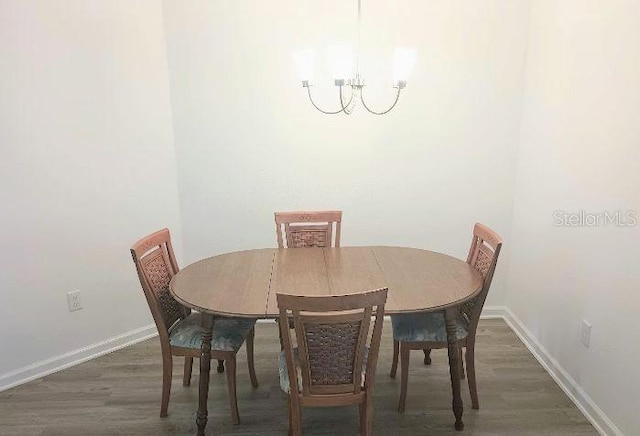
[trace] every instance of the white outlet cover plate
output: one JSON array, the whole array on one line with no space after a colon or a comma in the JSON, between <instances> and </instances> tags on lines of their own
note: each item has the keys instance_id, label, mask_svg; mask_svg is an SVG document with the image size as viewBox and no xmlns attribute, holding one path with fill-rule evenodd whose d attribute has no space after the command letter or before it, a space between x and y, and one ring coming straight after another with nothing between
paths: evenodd
<instances>
[{"instance_id":1,"label":"white outlet cover plate","mask_svg":"<svg viewBox=\"0 0 640 436\"><path fill-rule=\"evenodd\" d=\"M583 319L582 321L581 340L581 341L585 347L589 347L590 345L590 338L592 325L587 321Z\"/></svg>"},{"instance_id":2,"label":"white outlet cover plate","mask_svg":"<svg viewBox=\"0 0 640 436\"><path fill-rule=\"evenodd\" d=\"M82 309L81 291L79 290L75 290L67 293L68 306L69 312L77 311L78 310Z\"/></svg>"}]
</instances>

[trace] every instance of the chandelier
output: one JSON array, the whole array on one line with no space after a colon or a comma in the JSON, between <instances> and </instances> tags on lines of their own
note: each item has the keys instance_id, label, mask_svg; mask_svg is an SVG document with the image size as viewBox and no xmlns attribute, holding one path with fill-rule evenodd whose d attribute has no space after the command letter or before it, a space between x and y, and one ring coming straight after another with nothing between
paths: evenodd
<instances>
[{"instance_id":1,"label":"chandelier","mask_svg":"<svg viewBox=\"0 0 640 436\"><path fill-rule=\"evenodd\" d=\"M397 91L393 102L387 109L380 111L373 110L365 101L363 90L365 86L364 78L360 73L360 52L361 0L358 0L357 29L358 39L355 60L355 74L353 74L354 69L353 54L349 47L341 46L333 46L328 48L327 52L330 62L335 85L339 92L339 108L335 110L325 110L321 108L314 102L311 91L314 63L314 52L309 49L301 50L294 53L294 62L303 86L307 91L310 102L317 110L325 114L336 114L343 113L348 115L352 113L359 100L365 109L373 115L382 115L387 113L395 107L399 100L401 91L406 87L407 81L415 63L416 57L416 50L407 48L395 48L393 56L393 86ZM350 92L346 101L344 88L349 88Z\"/></svg>"}]
</instances>

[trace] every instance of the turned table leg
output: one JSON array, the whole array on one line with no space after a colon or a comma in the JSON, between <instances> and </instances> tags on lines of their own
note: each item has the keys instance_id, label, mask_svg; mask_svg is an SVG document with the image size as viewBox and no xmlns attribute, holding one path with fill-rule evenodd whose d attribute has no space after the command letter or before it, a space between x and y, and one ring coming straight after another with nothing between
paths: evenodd
<instances>
[{"instance_id":1,"label":"turned table leg","mask_svg":"<svg viewBox=\"0 0 640 436\"><path fill-rule=\"evenodd\" d=\"M211 349L212 331L214 320L213 315L206 313L202 313L202 324L203 330L201 350L200 363L199 386L199 403L196 420L197 428L197 434L200 436L205 434L204 431L207 424L208 416L208 411L207 407L209 386L210 372Z\"/></svg>"},{"instance_id":2,"label":"turned table leg","mask_svg":"<svg viewBox=\"0 0 640 436\"><path fill-rule=\"evenodd\" d=\"M455 429L460 431L464 429L464 424L462 420L463 409L463 405L461 397L460 370L460 355L458 347L456 343L456 321L458 313L458 309L455 307L446 309L445 313L449 363L452 392L452 407L455 418Z\"/></svg>"}]
</instances>

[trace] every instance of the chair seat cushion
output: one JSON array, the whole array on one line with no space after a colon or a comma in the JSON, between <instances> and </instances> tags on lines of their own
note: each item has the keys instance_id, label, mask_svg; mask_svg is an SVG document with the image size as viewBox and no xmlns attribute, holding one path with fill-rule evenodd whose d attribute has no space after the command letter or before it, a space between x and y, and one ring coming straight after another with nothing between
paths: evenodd
<instances>
[{"instance_id":1,"label":"chair seat cushion","mask_svg":"<svg viewBox=\"0 0 640 436\"><path fill-rule=\"evenodd\" d=\"M289 376L287 366L285 352L284 350L279 353L278 365L281 390L288 394L290 390ZM299 389L302 390L302 372L300 366L299 353L298 348L294 348L294 357L296 365L298 384ZM369 347L365 347L362 369L362 387L364 387L365 382L366 368L369 351Z\"/></svg>"},{"instance_id":2,"label":"chair seat cushion","mask_svg":"<svg viewBox=\"0 0 640 436\"><path fill-rule=\"evenodd\" d=\"M238 318L216 317L214 322L211 351L230 351L237 352L242 345L246 337L255 324L256 319L250 318ZM170 331L169 338L171 346L199 349L201 347L203 330L200 313L192 313L186 318L177 322Z\"/></svg>"},{"instance_id":3,"label":"chair seat cushion","mask_svg":"<svg viewBox=\"0 0 640 436\"><path fill-rule=\"evenodd\" d=\"M402 342L447 342L447 338L444 312L428 312L424 313L393 315L391 317L394 340ZM468 335L467 324L464 318L459 317L456 324L456 336L457 340L463 339Z\"/></svg>"}]
</instances>

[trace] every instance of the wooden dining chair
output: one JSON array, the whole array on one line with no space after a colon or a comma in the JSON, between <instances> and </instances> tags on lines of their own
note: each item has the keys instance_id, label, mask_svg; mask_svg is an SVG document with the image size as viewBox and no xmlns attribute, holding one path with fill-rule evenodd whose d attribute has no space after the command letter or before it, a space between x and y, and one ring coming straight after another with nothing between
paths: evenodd
<instances>
[{"instance_id":1,"label":"wooden dining chair","mask_svg":"<svg viewBox=\"0 0 640 436\"><path fill-rule=\"evenodd\" d=\"M284 342L284 350L280 353L279 364L280 383L283 391L288 394L289 422L289 434L301 435L301 407L344 406L358 404L360 411L360 427L362 435L370 435L372 431L374 387L376 367L382 329L385 302L387 297L387 288L356 294L318 297L277 294L281 334ZM297 347L294 346L287 320L291 318L294 322ZM375 320L371 329L372 316Z\"/></svg>"},{"instance_id":2,"label":"wooden dining chair","mask_svg":"<svg viewBox=\"0 0 640 436\"><path fill-rule=\"evenodd\" d=\"M481 312L490 287L502 244L502 240L498 234L480 223L476 223L473 230L473 235L467 261L483 278L483 284L480 293L473 299L462 304L459 308L459 314L456 327L456 334L457 346L460 352L465 348L465 358L467 369L467 376L473 409L479 409L479 403L476 383L475 364L475 344L476 332ZM398 362L398 353L401 360L401 391L398 408L398 412L404 412L406 403L410 350L422 349L425 355L424 364L431 364L430 354L431 349L448 348L444 311L423 313L394 315L391 316L394 343L393 358L390 376L395 378ZM460 357L461 371L461 377L464 378L463 361Z\"/></svg>"},{"instance_id":3,"label":"wooden dining chair","mask_svg":"<svg viewBox=\"0 0 640 436\"><path fill-rule=\"evenodd\" d=\"M167 416L172 377L172 356L185 356L183 386L189 386L191 378L193 359L200 357L202 330L201 315L178 303L169 292L169 282L178 271L178 267L172 247L169 230L163 229L136 241L131 248L131 252L138 276L158 331L162 353L163 369L163 380L160 417ZM251 382L253 387L258 386L254 365L254 332L255 318L231 318L221 317L215 319L212 335L211 357L227 364L227 378L233 423L239 425L239 416L236 393L236 354L246 339L247 357Z\"/></svg>"},{"instance_id":4,"label":"wooden dining chair","mask_svg":"<svg viewBox=\"0 0 640 436\"><path fill-rule=\"evenodd\" d=\"M293 212L274 212L276 227L278 248L285 248L285 240L286 242L286 248L310 248L339 247L341 231L342 211L297 211ZM293 323L289 322L289 328L293 328ZM283 347L282 338L280 336L281 348ZM283 239L283 232L285 236Z\"/></svg>"},{"instance_id":5,"label":"wooden dining chair","mask_svg":"<svg viewBox=\"0 0 640 436\"><path fill-rule=\"evenodd\" d=\"M274 213L276 226L278 247L285 248L285 239L287 248L318 247L339 247L341 229L342 211L300 211L296 212L278 212ZM285 236L283 239L283 232Z\"/></svg>"}]
</instances>

